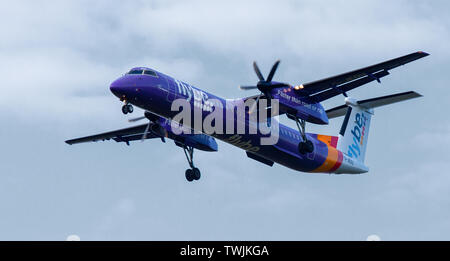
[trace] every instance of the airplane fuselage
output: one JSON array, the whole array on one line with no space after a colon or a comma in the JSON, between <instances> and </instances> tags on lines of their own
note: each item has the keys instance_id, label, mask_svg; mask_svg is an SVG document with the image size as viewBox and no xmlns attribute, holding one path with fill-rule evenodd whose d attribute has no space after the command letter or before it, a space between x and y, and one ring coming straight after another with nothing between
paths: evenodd
<instances>
[{"instance_id":1,"label":"airplane fuselage","mask_svg":"<svg viewBox=\"0 0 450 261\"><path fill-rule=\"evenodd\" d=\"M346 173L353 174L364 173L369 170L363 165L336 149L337 137L306 133L307 137L314 145L314 149L312 153L301 154L298 149L298 145L303 139L298 131L279 123L279 134L277 143L273 145L260 145L261 134L255 134L217 133L211 134L211 136L254 154L262 158L301 172L334 173ZM219 102L223 109L233 108L233 106L244 102L244 99L225 99L221 98L164 74L152 70L154 75L136 74L127 74L112 83L111 90L117 97L143 109L149 111L167 119L172 119L179 111L172 111L172 104L174 100L183 99L189 102L192 110L201 110L202 121L210 114L216 105L210 101ZM324 116L324 108L318 103L304 108L306 114L316 115L313 120L319 124L328 124L328 119ZM273 94L278 99L288 99L298 105L302 104L301 100L293 100L288 87ZM223 115L224 121L232 114L235 122L240 119L234 111L228 115L225 110ZM244 123L246 127L255 123L246 117ZM195 126L189 126L202 133L203 129L196 129ZM135 68L145 70L149 68Z\"/></svg>"}]
</instances>

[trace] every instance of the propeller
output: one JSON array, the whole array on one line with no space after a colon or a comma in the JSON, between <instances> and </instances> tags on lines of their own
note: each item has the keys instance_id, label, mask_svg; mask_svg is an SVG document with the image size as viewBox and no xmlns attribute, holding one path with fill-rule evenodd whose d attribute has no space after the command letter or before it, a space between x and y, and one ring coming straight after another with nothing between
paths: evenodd
<instances>
[{"instance_id":1,"label":"propeller","mask_svg":"<svg viewBox=\"0 0 450 261\"><path fill-rule=\"evenodd\" d=\"M164 139L165 133L165 132L162 127L156 122L158 117L147 111L143 114L145 115L140 117L130 119L127 121L132 122L136 122L144 119L148 119L149 121L142 136L141 141L142 142L146 139L147 139L152 123L155 124L155 128L152 128L152 131L156 133L160 136L162 141L165 142L165 137Z\"/></svg>"},{"instance_id":2,"label":"propeller","mask_svg":"<svg viewBox=\"0 0 450 261\"><path fill-rule=\"evenodd\" d=\"M150 127L152 123L150 120L149 123L147 125L143 135L141 139L141 142L145 142L144 141L147 137Z\"/></svg>"},{"instance_id":3,"label":"propeller","mask_svg":"<svg viewBox=\"0 0 450 261\"><path fill-rule=\"evenodd\" d=\"M265 80L256 62L253 62L253 67L256 74L259 80L257 84L253 86L240 86L240 89L245 90L247 90L258 89L261 93L257 98L255 103L252 106L249 111L249 114L253 113L253 112L257 105L260 99L263 95L267 97L266 98L270 100L271 99L270 92L273 89L283 87L290 87L290 85L286 83L271 82L279 65L280 61L281 60L277 60L272 67L266 79Z\"/></svg>"}]
</instances>

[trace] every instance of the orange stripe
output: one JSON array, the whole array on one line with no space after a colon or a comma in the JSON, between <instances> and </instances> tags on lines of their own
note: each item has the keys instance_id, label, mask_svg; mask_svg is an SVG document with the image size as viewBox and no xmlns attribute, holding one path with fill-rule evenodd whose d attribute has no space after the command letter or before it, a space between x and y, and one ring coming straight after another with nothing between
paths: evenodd
<instances>
[{"instance_id":1,"label":"orange stripe","mask_svg":"<svg viewBox=\"0 0 450 261\"><path fill-rule=\"evenodd\" d=\"M338 137L334 136L322 135L318 134L317 137L317 139L332 147L336 148L337 146Z\"/></svg>"},{"instance_id":2,"label":"orange stripe","mask_svg":"<svg viewBox=\"0 0 450 261\"><path fill-rule=\"evenodd\" d=\"M327 146L328 150L328 154L326 159L324 163L319 167L312 172L330 172L335 166L338 161L339 155L338 150L330 146Z\"/></svg>"},{"instance_id":3,"label":"orange stripe","mask_svg":"<svg viewBox=\"0 0 450 261\"><path fill-rule=\"evenodd\" d=\"M343 155L341 151L338 151L338 159L334 166L329 170L329 172L333 172L337 170L341 165L343 160Z\"/></svg>"},{"instance_id":4,"label":"orange stripe","mask_svg":"<svg viewBox=\"0 0 450 261\"><path fill-rule=\"evenodd\" d=\"M323 142L328 145L331 145L332 143L332 138L331 136L323 135L319 135L318 133L317 138L317 139Z\"/></svg>"}]
</instances>

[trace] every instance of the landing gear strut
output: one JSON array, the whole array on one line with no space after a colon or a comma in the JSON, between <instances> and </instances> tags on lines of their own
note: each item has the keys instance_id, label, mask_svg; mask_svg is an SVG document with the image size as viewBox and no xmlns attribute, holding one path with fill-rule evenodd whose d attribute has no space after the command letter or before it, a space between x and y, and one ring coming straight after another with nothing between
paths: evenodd
<instances>
[{"instance_id":1,"label":"landing gear strut","mask_svg":"<svg viewBox=\"0 0 450 261\"><path fill-rule=\"evenodd\" d=\"M186 170L185 172L185 176L187 180L187 181L191 182L194 180L199 180L201 176L201 173L199 169L194 166L193 159L194 147L184 146L183 149L189 164L191 168Z\"/></svg>"},{"instance_id":2,"label":"landing gear strut","mask_svg":"<svg viewBox=\"0 0 450 261\"><path fill-rule=\"evenodd\" d=\"M300 133L302 138L302 141L299 143L298 148L299 152L302 154L311 153L314 151L314 147L313 143L309 140L308 140L306 136L305 127L306 123L305 120L295 117L295 120Z\"/></svg>"},{"instance_id":3,"label":"landing gear strut","mask_svg":"<svg viewBox=\"0 0 450 261\"><path fill-rule=\"evenodd\" d=\"M122 110L123 114L125 114L132 113L134 109L133 110L133 106L130 104L126 103L122 106Z\"/></svg>"}]
</instances>

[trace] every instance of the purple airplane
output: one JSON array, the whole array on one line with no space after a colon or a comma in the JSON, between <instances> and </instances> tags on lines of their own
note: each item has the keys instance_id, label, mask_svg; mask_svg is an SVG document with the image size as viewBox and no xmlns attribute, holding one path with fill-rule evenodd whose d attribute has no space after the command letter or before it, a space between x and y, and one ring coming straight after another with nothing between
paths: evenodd
<instances>
[{"instance_id":1,"label":"purple airplane","mask_svg":"<svg viewBox=\"0 0 450 261\"><path fill-rule=\"evenodd\" d=\"M268 76L264 78L255 62L253 66L259 80L256 86L240 86L244 90L258 89L261 94L239 99L223 99L152 69L144 67L134 68L111 84L110 91L123 102L122 113L127 114L133 112L133 105L145 110L144 116L130 120L131 122L147 119L148 123L132 127L65 141L70 145L78 143L113 139L117 142L123 142L129 145L131 141L157 138L165 142L167 138L174 140L175 144L183 149L190 167L184 174L189 182L200 179L200 170L193 165L194 149L213 152L219 151L215 138L233 145L244 150L249 158L270 166L276 163L301 172L346 174L359 174L369 172L364 162L373 108L422 96L412 91L358 101L349 97L346 92L373 81L380 82L381 78L389 75L390 70L429 55L424 52L416 52L395 59L321 80L294 86L286 83L272 81L280 61L274 64ZM182 100L188 104L189 114L196 118L195 113L203 122L215 112L226 122L219 131L210 133L205 130L203 125L197 126L193 121L175 120L180 111L173 110L173 102ZM345 116L338 136L332 136L307 133L305 129L306 122L327 125L330 118ZM263 145L261 139L271 134L261 132L249 133L250 127L262 125L269 128L276 125L276 142L269 145ZM328 110L324 109L320 102L341 94L345 96L345 104ZM278 123L276 116L286 114L288 118L295 121L298 129L294 129ZM245 114L240 113L235 109L244 104ZM272 111L272 101L277 101L277 109ZM252 118L253 114L269 116L262 118ZM215 118L214 124L217 128L219 118ZM238 132L239 127L244 126L244 132ZM190 133L180 132L180 129L190 130ZM250 100L252 105L247 107Z\"/></svg>"}]
</instances>

